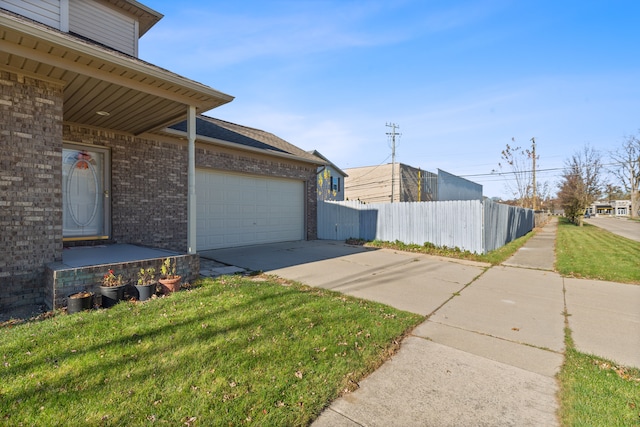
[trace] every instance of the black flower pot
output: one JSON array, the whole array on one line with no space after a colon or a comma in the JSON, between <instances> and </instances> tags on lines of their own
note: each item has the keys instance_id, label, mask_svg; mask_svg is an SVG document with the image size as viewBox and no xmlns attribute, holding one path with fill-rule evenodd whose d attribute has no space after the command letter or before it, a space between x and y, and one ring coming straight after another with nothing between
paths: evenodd
<instances>
[{"instance_id":1,"label":"black flower pot","mask_svg":"<svg viewBox=\"0 0 640 427\"><path fill-rule=\"evenodd\" d=\"M78 292L68 296L67 301L67 313L72 314L80 312L84 310L88 310L92 308L93 293L87 292Z\"/></svg>"},{"instance_id":2,"label":"black flower pot","mask_svg":"<svg viewBox=\"0 0 640 427\"><path fill-rule=\"evenodd\" d=\"M124 290L126 285L121 285L119 286L114 286L108 287L104 286L100 286L100 290L102 297L102 307L107 308L111 307L116 304L120 301L124 299Z\"/></svg>"},{"instance_id":3,"label":"black flower pot","mask_svg":"<svg viewBox=\"0 0 640 427\"><path fill-rule=\"evenodd\" d=\"M156 290L156 283L152 283L154 284L144 285L135 285L138 295L138 300L141 301L145 301L149 299L155 294Z\"/></svg>"}]
</instances>

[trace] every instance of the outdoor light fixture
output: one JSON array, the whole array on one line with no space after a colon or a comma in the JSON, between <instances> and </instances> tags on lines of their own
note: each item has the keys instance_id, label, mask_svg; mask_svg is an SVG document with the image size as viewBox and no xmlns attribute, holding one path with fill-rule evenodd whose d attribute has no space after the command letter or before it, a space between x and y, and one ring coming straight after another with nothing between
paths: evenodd
<instances>
[{"instance_id":1,"label":"outdoor light fixture","mask_svg":"<svg viewBox=\"0 0 640 427\"><path fill-rule=\"evenodd\" d=\"M104 111L100 110L102 111L98 111L95 113L101 116L109 116L110 114L109 112L105 111Z\"/></svg>"}]
</instances>

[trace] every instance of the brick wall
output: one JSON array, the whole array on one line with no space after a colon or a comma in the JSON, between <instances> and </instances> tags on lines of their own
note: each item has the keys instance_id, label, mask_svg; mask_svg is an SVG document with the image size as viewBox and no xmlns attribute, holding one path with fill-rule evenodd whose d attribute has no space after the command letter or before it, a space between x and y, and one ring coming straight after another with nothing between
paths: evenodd
<instances>
[{"instance_id":1,"label":"brick wall","mask_svg":"<svg viewBox=\"0 0 640 427\"><path fill-rule=\"evenodd\" d=\"M135 244L184 252L187 250L187 200L188 186L187 163L188 154L186 145L164 141L156 141L110 131L65 124L63 128L64 141L69 142L95 145L111 149L111 194L112 240L116 242Z\"/></svg>"},{"instance_id":2,"label":"brick wall","mask_svg":"<svg viewBox=\"0 0 640 427\"><path fill-rule=\"evenodd\" d=\"M160 137L156 140L148 138L141 138L100 129L82 127L77 125L65 124L63 128L63 137L65 142L97 145L111 149L112 174L111 179L112 237L115 242L135 244L186 252L187 248L188 160L188 149L186 143ZM249 174L297 179L306 182L306 239L317 239L316 165L271 158L266 156L199 144L196 151L196 166Z\"/></svg>"},{"instance_id":3,"label":"brick wall","mask_svg":"<svg viewBox=\"0 0 640 427\"><path fill-rule=\"evenodd\" d=\"M55 83L41 81L12 72L0 71L0 240L3 245L0 255L0 312L23 305L40 304L55 299L53 285L45 276L45 264L62 261L62 141L107 147L111 154L111 194L112 241L136 244L185 252L187 248L187 195L188 191L187 148L186 143L161 137L143 138L102 129L89 128L73 124L63 124L63 88ZM306 183L306 232L308 240L317 238L315 165L201 145L196 154L198 166L251 174L299 179Z\"/></svg>"},{"instance_id":4,"label":"brick wall","mask_svg":"<svg viewBox=\"0 0 640 427\"><path fill-rule=\"evenodd\" d=\"M257 154L251 154L244 152L236 152L229 149L199 144L196 149L196 167L206 168L258 175L289 178L304 181L306 194L305 206L306 220L306 239L311 240L317 239L317 188L316 165L282 159L271 158Z\"/></svg>"},{"instance_id":5,"label":"brick wall","mask_svg":"<svg viewBox=\"0 0 640 427\"><path fill-rule=\"evenodd\" d=\"M15 73L0 71L0 239L2 246L0 253L0 312L25 305L40 304L44 301L46 285L44 273L45 263L60 261L62 256L62 195L61 191L62 167L62 87L52 83L40 81Z\"/></svg>"},{"instance_id":6,"label":"brick wall","mask_svg":"<svg viewBox=\"0 0 640 427\"><path fill-rule=\"evenodd\" d=\"M130 288L137 282L137 275L140 268L155 268L159 275L164 258L117 263L108 265L90 266L79 268L70 268L60 263L52 263L48 265L46 275L53 291L52 304L48 301L48 308L60 308L67 305L68 296L74 293L82 291L93 292L96 296L96 301L100 302L100 289L101 280L109 269L113 269L116 275L122 275L129 288L127 292L132 293ZM180 255L171 257L176 263L176 273L182 276L182 283L191 283L198 278L200 264L198 255Z\"/></svg>"}]
</instances>

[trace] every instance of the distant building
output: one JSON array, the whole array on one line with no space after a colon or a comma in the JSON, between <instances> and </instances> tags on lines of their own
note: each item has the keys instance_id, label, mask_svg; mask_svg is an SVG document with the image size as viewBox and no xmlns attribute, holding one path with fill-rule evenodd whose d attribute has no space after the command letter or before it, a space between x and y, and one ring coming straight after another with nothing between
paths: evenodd
<instances>
[{"instance_id":1,"label":"distant building","mask_svg":"<svg viewBox=\"0 0 640 427\"><path fill-rule=\"evenodd\" d=\"M615 200L611 201L599 201L595 202L587 208L585 213L595 216L601 215L610 216L630 216L632 208L631 201L629 200Z\"/></svg>"},{"instance_id":2,"label":"distant building","mask_svg":"<svg viewBox=\"0 0 640 427\"><path fill-rule=\"evenodd\" d=\"M345 182L345 199L350 200L358 200L368 203L438 201L455 200L482 200L482 186L439 169L437 174L397 162L394 168L393 164L352 168L344 170L349 175Z\"/></svg>"}]
</instances>

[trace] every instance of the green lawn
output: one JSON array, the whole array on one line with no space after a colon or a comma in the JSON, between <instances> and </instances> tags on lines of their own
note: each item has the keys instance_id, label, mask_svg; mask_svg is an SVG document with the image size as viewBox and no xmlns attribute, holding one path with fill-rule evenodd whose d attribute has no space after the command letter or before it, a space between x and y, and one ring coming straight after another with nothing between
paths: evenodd
<instances>
[{"instance_id":1,"label":"green lawn","mask_svg":"<svg viewBox=\"0 0 640 427\"><path fill-rule=\"evenodd\" d=\"M561 385L561 418L563 426L640 426L640 370L616 365L603 359L576 351L571 338L571 331L567 330L565 362L558 377ZM640 243L616 235L587 223L582 227L575 226L564 218L560 218L556 243L556 268L561 274L576 277L630 283L640 283Z\"/></svg>"},{"instance_id":2,"label":"green lawn","mask_svg":"<svg viewBox=\"0 0 640 427\"><path fill-rule=\"evenodd\" d=\"M630 240L589 224L579 227L574 225L564 218L560 218L556 243L556 268L560 274L569 276L619 282L640 284L640 242Z\"/></svg>"},{"instance_id":3,"label":"green lawn","mask_svg":"<svg viewBox=\"0 0 640 427\"><path fill-rule=\"evenodd\" d=\"M477 254L461 250L457 248L440 247L427 243L423 245L412 244L408 244L398 241L394 242L380 241L366 242L362 241L358 242L367 245L365 246L384 248L431 255L488 263L494 265L499 265L511 256L532 237L535 233L531 232L519 238L498 249L485 254Z\"/></svg>"},{"instance_id":4,"label":"green lawn","mask_svg":"<svg viewBox=\"0 0 640 427\"><path fill-rule=\"evenodd\" d=\"M567 341L567 349L565 353L565 362L558 377L561 385L561 420L563 426L640 426L640 369L618 366L606 360L581 353L575 350L569 337Z\"/></svg>"},{"instance_id":5,"label":"green lawn","mask_svg":"<svg viewBox=\"0 0 640 427\"><path fill-rule=\"evenodd\" d=\"M162 425L307 425L343 390L353 388L360 379L375 369L395 351L402 336L423 320L421 316L399 311L386 306L296 284L281 284L274 278L227 277L220 280L204 280L199 287L143 303L122 302L111 309L57 316L44 320L0 327L0 425L123 425L132 426L156 423Z\"/></svg>"}]
</instances>

